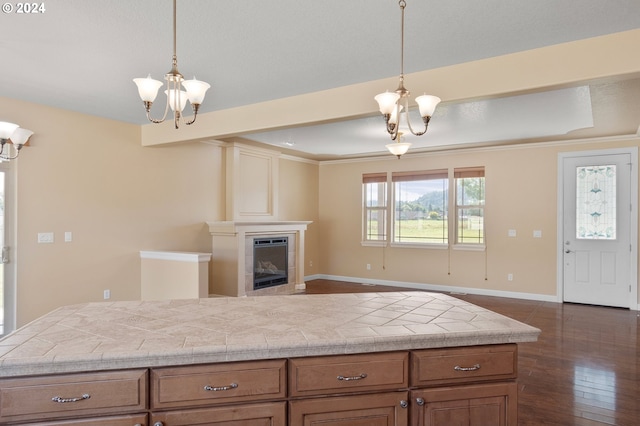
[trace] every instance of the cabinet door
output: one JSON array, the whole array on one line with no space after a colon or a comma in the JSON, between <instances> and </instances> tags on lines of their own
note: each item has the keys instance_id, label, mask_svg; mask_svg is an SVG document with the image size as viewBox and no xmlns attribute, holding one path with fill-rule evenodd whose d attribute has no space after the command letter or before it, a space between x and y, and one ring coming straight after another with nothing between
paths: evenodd
<instances>
[{"instance_id":1,"label":"cabinet door","mask_svg":"<svg viewBox=\"0 0 640 426\"><path fill-rule=\"evenodd\" d=\"M290 425L303 426L323 425L322 426L408 426L407 392L391 392L387 393L323 398L290 401Z\"/></svg>"},{"instance_id":2,"label":"cabinet door","mask_svg":"<svg viewBox=\"0 0 640 426\"><path fill-rule=\"evenodd\" d=\"M248 404L231 406L209 408L176 410L164 413L152 413L150 424L156 426L214 426L218 425L233 426L286 426L286 402Z\"/></svg>"},{"instance_id":3,"label":"cabinet door","mask_svg":"<svg viewBox=\"0 0 640 426\"><path fill-rule=\"evenodd\" d=\"M503 383L417 390L411 391L412 405L412 418L415 424L422 426L515 426L517 422L517 389L515 381L508 383Z\"/></svg>"}]
</instances>

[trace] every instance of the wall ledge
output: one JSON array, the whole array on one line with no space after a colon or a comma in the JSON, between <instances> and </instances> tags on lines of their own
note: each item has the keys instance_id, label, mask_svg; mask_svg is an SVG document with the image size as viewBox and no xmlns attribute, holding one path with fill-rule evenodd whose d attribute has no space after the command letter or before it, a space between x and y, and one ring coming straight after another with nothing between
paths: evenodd
<instances>
[{"instance_id":1,"label":"wall ledge","mask_svg":"<svg viewBox=\"0 0 640 426\"><path fill-rule=\"evenodd\" d=\"M143 259L149 259L164 260L188 262L201 263L210 261L212 254L210 253L188 252L159 251L140 251L140 257Z\"/></svg>"}]
</instances>

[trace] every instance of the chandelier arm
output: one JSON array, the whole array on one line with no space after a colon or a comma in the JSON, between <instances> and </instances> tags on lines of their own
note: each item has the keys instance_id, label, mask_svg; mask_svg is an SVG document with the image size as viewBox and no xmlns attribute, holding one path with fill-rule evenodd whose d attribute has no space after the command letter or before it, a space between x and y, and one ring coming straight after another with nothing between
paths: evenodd
<instances>
[{"instance_id":1,"label":"chandelier arm","mask_svg":"<svg viewBox=\"0 0 640 426\"><path fill-rule=\"evenodd\" d=\"M155 119L151 117L150 111L152 104L152 102L143 101L145 106L146 114L149 121L155 124L158 124L164 122L167 116L169 108L169 97L167 94L167 100L164 113L161 119ZM167 85L167 92L169 92L170 88L170 83L168 80Z\"/></svg>"},{"instance_id":2,"label":"chandelier arm","mask_svg":"<svg viewBox=\"0 0 640 426\"><path fill-rule=\"evenodd\" d=\"M185 122L186 125L190 125L194 123L196 120L200 104L192 104L193 118L190 120Z\"/></svg>"},{"instance_id":3,"label":"chandelier arm","mask_svg":"<svg viewBox=\"0 0 640 426\"><path fill-rule=\"evenodd\" d=\"M167 108L165 108L165 112L162 118L160 119L155 119L151 117L150 111L151 103L149 102L145 102L146 114L147 117L149 121L155 124L158 124L164 122L166 118L167 112ZM147 106L148 103L148 108ZM167 106L168 108L168 103Z\"/></svg>"},{"instance_id":4,"label":"chandelier arm","mask_svg":"<svg viewBox=\"0 0 640 426\"><path fill-rule=\"evenodd\" d=\"M406 120L408 127L412 134L416 136L420 136L424 135L427 131L428 123L430 119L428 116L423 118L424 128L424 130L416 132L411 125L411 124L408 113L406 113Z\"/></svg>"}]
</instances>

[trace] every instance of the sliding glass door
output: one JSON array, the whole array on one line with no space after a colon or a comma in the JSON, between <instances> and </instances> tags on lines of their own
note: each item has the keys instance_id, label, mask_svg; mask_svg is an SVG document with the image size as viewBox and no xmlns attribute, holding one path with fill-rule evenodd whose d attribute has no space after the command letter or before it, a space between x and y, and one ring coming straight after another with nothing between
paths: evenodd
<instances>
[{"instance_id":1,"label":"sliding glass door","mask_svg":"<svg viewBox=\"0 0 640 426\"><path fill-rule=\"evenodd\" d=\"M14 251L14 234L15 200L14 181L13 177L14 173L14 164L7 162L0 162L0 275L0 336L7 334L15 329L15 308L16 300Z\"/></svg>"}]
</instances>

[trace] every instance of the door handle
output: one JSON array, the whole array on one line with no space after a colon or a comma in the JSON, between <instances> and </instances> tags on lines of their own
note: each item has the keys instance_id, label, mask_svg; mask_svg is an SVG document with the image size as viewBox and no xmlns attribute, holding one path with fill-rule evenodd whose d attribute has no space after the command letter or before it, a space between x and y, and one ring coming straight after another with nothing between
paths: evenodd
<instances>
[{"instance_id":1,"label":"door handle","mask_svg":"<svg viewBox=\"0 0 640 426\"><path fill-rule=\"evenodd\" d=\"M574 251L567 249L565 251L566 254L572 253Z\"/></svg>"},{"instance_id":2,"label":"door handle","mask_svg":"<svg viewBox=\"0 0 640 426\"><path fill-rule=\"evenodd\" d=\"M2 264L6 264L10 263L10 247L6 246L4 246L2 247L1 258L1 262Z\"/></svg>"}]
</instances>

